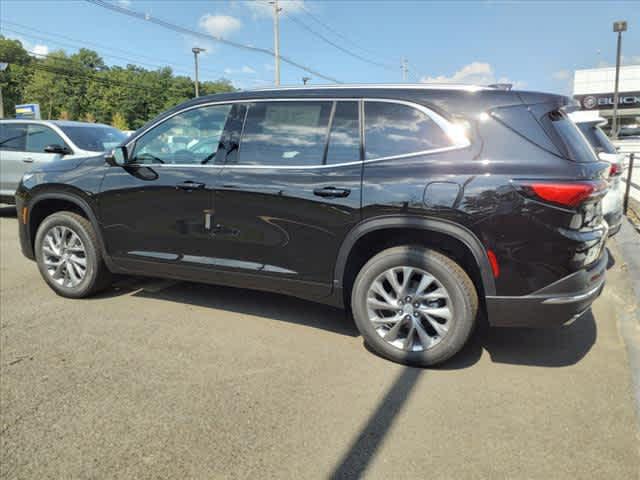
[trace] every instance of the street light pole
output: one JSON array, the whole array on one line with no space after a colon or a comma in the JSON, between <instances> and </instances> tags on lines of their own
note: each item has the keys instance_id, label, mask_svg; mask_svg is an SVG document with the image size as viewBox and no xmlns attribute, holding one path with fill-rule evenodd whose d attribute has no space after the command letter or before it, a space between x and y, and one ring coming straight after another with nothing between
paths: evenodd
<instances>
[{"instance_id":1,"label":"street light pole","mask_svg":"<svg viewBox=\"0 0 640 480\"><path fill-rule=\"evenodd\" d=\"M198 61L198 57L199 53L206 51L204 48L194 47L193 46L192 51L194 53L195 67L195 98L199 97L199 78Z\"/></svg>"},{"instance_id":2,"label":"street light pole","mask_svg":"<svg viewBox=\"0 0 640 480\"><path fill-rule=\"evenodd\" d=\"M280 86L280 53L279 30L279 13L281 10L278 5L278 0L274 0L269 3L272 3L274 7L274 44L275 66L275 86Z\"/></svg>"},{"instance_id":3,"label":"street light pole","mask_svg":"<svg viewBox=\"0 0 640 480\"><path fill-rule=\"evenodd\" d=\"M619 89L619 76L621 57L621 44L622 32L627 30L627 21L616 21L613 25L613 31L617 33L617 45L616 66L615 75L614 96L614 100L612 124L612 137L614 140L618 138L618 117Z\"/></svg>"}]
</instances>

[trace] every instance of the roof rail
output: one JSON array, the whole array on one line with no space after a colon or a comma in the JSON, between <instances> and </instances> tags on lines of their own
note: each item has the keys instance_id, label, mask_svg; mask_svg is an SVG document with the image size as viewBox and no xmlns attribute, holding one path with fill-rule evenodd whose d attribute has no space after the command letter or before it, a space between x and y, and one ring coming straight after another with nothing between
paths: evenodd
<instances>
[{"instance_id":1,"label":"roof rail","mask_svg":"<svg viewBox=\"0 0 640 480\"><path fill-rule=\"evenodd\" d=\"M509 91L513 88L513 84L509 83L494 83L496 84L492 84L488 85L488 87L501 90L505 90Z\"/></svg>"},{"instance_id":2,"label":"roof rail","mask_svg":"<svg viewBox=\"0 0 640 480\"><path fill-rule=\"evenodd\" d=\"M294 90L331 89L414 89L437 90L458 90L471 92L490 89L493 86L485 86L465 84L430 83L403 83L401 84L319 84L300 86L267 87L258 89L246 90L247 91L271 91Z\"/></svg>"}]
</instances>

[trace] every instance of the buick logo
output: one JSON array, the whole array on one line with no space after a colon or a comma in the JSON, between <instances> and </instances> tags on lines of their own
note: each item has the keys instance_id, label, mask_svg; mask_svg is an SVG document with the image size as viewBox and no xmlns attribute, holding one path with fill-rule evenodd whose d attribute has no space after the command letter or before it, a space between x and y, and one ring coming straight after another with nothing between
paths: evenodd
<instances>
[{"instance_id":1,"label":"buick logo","mask_svg":"<svg viewBox=\"0 0 640 480\"><path fill-rule=\"evenodd\" d=\"M589 109L596 107L597 103L597 98L594 96L585 96L583 100L583 104L584 108Z\"/></svg>"}]
</instances>

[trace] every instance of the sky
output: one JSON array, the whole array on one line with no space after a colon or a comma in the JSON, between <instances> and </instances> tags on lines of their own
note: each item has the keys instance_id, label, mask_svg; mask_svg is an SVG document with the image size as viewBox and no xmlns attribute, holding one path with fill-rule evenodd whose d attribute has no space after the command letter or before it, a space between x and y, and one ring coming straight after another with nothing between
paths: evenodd
<instances>
[{"instance_id":1,"label":"sky","mask_svg":"<svg viewBox=\"0 0 640 480\"><path fill-rule=\"evenodd\" d=\"M570 94L574 69L615 65L616 36L612 31L613 20L627 20L630 28L623 36L623 64L640 64L640 1L548 1L526 2L488 0L478 1L324 0L280 0L280 46L282 55L323 75L347 83L402 83L401 58L407 58L409 81L489 84L497 82L511 83L520 88ZM151 69L169 65L178 74L193 76L193 46L206 48L200 59L200 80L230 79L236 87L246 89L272 86L274 81L274 60L272 56L229 46L209 38L172 31L145 20L130 17L81 0L0 0L0 35L21 40L30 51L42 55L60 48L71 54L82 46L99 52L108 65L134 64ZM273 8L267 0L112 0L113 4L198 32L212 35L246 45L273 50ZM311 77L310 83L333 83L282 62L281 67L281 85L300 85L303 77Z\"/></svg>"}]
</instances>

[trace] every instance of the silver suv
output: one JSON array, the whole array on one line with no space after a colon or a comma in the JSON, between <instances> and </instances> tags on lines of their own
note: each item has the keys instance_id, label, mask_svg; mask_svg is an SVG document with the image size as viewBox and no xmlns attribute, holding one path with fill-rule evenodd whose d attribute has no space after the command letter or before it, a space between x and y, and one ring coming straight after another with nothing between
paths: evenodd
<instances>
[{"instance_id":1,"label":"silver suv","mask_svg":"<svg viewBox=\"0 0 640 480\"><path fill-rule=\"evenodd\" d=\"M127 136L120 131L107 125L90 123L66 121L18 120L0 120L0 203L14 203L14 194L23 175L43 163L89 156L109 150L121 143Z\"/></svg>"}]
</instances>

